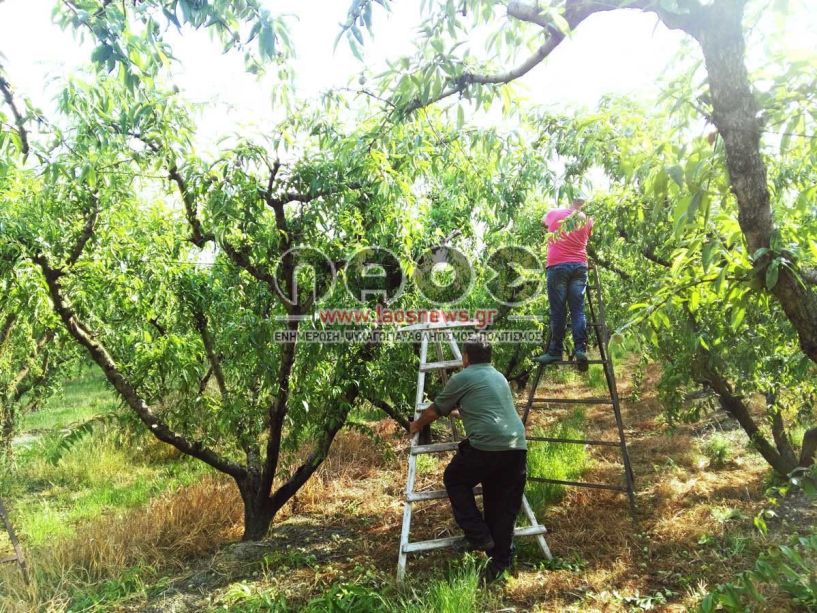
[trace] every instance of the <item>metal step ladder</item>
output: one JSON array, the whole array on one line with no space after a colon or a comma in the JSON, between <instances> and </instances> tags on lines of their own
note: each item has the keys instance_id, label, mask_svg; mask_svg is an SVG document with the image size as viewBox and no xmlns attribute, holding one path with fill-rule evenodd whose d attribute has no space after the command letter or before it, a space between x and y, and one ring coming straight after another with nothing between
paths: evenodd
<instances>
[{"instance_id":1,"label":"metal step ladder","mask_svg":"<svg viewBox=\"0 0 817 613\"><path fill-rule=\"evenodd\" d=\"M7 563L16 563L22 573L25 583L29 585L29 576L25 560L22 549L2 501L0 499L0 522L2 522L11 544L14 550L14 555L2 558L0 558L0 564Z\"/></svg>"},{"instance_id":2,"label":"metal step ladder","mask_svg":"<svg viewBox=\"0 0 817 613\"><path fill-rule=\"evenodd\" d=\"M405 493L404 511L398 558L397 580L402 581L405 577L408 555L454 546L464 541L462 536L410 542L410 533L413 505L418 502L447 499L446 490L414 491L417 472L417 457L423 454L440 454L456 451L458 443L461 439L453 417L450 418L452 441L420 445L419 433L412 436L408 459L408 472ZM414 420L431 404L425 400L425 386L427 373L438 371L443 381L447 383L448 371L462 367L462 354L453 333L454 328L474 328L474 322L456 323L421 323L401 329L420 334L420 362L417 379ZM539 523L527 499L523 495L522 510L530 526L515 528L514 536L535 536L546 559L551 560L552 556L544 536L547 532L545 526ZM435 345L437 361L428 362L429 344L433 341ZM440 337L444 337L445 343L449 346L453 359L444 359L443 344ZM481 495L481 487L474 488L475 495Z\"/></svg>"},{"instance_id":3,"label":"metal step ladder","mask_svg":"<svg viewBox=\"0 0 817 613\"><path fill-rule=\"evenodd\" d=\"M562 480L549 478L542 476L528 476L529 481L587 488L619 491L627 494L632 512L635 511L634 477L627 447L613 363L608 349L609 333L605 319L605 311L598 269L591 265L588 271L590 278L585 292L588 318L587 327L593 330L600 359L590 359L587 363L602 365L604 371L608 392L608 397L586 398L536 398L536 392L545 370L550 366L577 366L574 360L559 361L548 364L539 364L535 372L523 414L523 421L526 425L531 411L535 405L606 405L612 407L617 429L618 440L567 439L563 438L528 436L526 440L562 444L577 444L591 446L619 447L624 473L623 484L594 483Z\"/></svg>"}]
</instances>

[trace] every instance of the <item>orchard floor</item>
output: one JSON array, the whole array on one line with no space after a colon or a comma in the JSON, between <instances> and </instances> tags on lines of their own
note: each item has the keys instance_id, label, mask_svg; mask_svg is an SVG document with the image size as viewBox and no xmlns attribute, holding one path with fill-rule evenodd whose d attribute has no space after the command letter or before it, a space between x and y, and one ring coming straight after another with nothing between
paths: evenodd
<instances>
[{"instance_id":1,"label":"orchard floor","mask_svg":"<svg viewBox=\"0 0 817 613\"><path fill-rule=\"evenodd\" d=\"M769 534L763 537L753 525L753 518L770 504L764 495L769 477L765 465L747 448L745 435L717 412L695 425L668 428L654 393L656 372L648 370L637 399L626 376L619 386L629 447L636 479L637 512L632 516L625 495L597 490L567 489L561 501L537 512L550 531L547 539L556 560L545 563L531 539L519 540L515 573L504 586L490 588L481 607L497 611L584 611L683 610L694 607L707 590L752 566L760 553L792 532L814 525L815 505L797 500L785 503L768 522ZM393 581L401 522L407 440L388 420L373 424L378 440L350 430L342 433L324 467L277 519L269 538L261 543L237 543L240 531L237 493L231 483L213 477L162 495L162 500L105 519L107 533L126 532L137 516L150 524L165 522L170 510L194 501L199 514L219 514L199 548L163 541L172 563L135 567L129 582L107 580L104 585L127 585L121 591L101 589L90 610L178 612L217 610L266 611L284 601L295 611L327 594L327 603L336 595L359 589L385 593L396 599L442 576L460 558L447 550L409 559L409 585L397 589ZM445 500L416 505L411 540L458 534ZM599 482L621 481L621 469L615 451L592 452L583 479ZM609 408L587 408L585 422L587 438L608 438L616 433ZM571 375L550 386L547 396L600 395L584 389L581 378ZM417 487L439 488L443 462L423 461ZM562 414L542 408L532 415L534 426L557 422ZM775 606L780 610L795 610L783 599ZM57 598L48 607L59 609Z\"/></svg>"}]
</instances>

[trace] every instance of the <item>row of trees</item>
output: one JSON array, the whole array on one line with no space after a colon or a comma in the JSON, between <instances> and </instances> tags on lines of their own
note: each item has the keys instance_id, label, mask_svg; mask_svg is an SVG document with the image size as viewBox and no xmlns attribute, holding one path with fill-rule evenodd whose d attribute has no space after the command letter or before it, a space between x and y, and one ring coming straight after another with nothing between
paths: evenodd
<instances>
[{"instance_id":1,"label":"row of trees","mask_svg":"<svg viewBox=\"0 0 817 613\"><path fill-rule=\"evenodd\" d=\"M413 347L375 343L328 345L273 342L274 332L320 325L309 318L317 305L289 301L296 281L309 282L309 272L298 269L290 249L306 244L330 256L342 276L347 255L364 246L386 247L408 264L455 229L464 232L457 246L475 257L494 246L522 243L541 253L540 217L549 200L559 195L553 164L565 165L569 185L579 184L591 168L601 169L610 181L609 195L591 203L598 222L594 256L606 272L616 303L635 307L617 318L649 323L628 328L665 367L662 389L670 412L681 416L686 393L703 384L738 421L771 466L782 475L813 462L817 433L813 426L813 361L817 360L814 279L814 141L798 137L761 143L762 123L787 118L789 133L809 130L813 73L781 59L782 75L762 98L752 91L744 63L743 1L555 2L551 9L485 0L430 2L423 53L381 77L382 92L350 98L328 95L321 106L293 112L269 133L251 140L234 136L212 160L197 153L195 119L164 73L171 54L162 36L167 27L211 28L228 49L241 49L250 70L287 65L286 23L254 2L159 0L117 3L88 0L58 3L57 18L96 42L93 74L66 82L53 118L30 107L3 76L4 110L0 112L0 226L4 297L0 307L0 380L5 423L44 394L54 370L77 353L94 361L126 405L155 437L235 479L245 504L245 539L263 538L276 514L320 466L355 408L375 406L399 418L411 399ZM706 62L707 85L694 72L669 85L665 107L649 112L627 101L609 101L591 116L522 115L515 133L463 129L464 109L453 122L432 105L456 95L469 112L508 92L490 85L510 83L540 62L591 14L630 7L655 13L668 27L681 28L700 43ZM458 49L472 28L498 24L495 7L505 7L510 17L488 51L514 51L533 27L542 45L519 68L492 74ZM504 347L499 360L509 377L524 382L528 347ZM371 27L371 2L356 0L347 25L352 44L360 46L362 28ZM477 283L463 306L496 306L484 286L494 272L479 266ZM758 422L748 400L757 392L765 399L768 424ZM342 285L332 289L321 307L348 307ZM717 128L708 138L692 134L701 114ZM398 306L425 307L419 294L409 287ZM348 125L348 104L365 109L370 118ZM528 314L545 311L541 298L520 309ZM507 310L500 308L502 327L511 326Z\"/></svg>"}]
</instances>

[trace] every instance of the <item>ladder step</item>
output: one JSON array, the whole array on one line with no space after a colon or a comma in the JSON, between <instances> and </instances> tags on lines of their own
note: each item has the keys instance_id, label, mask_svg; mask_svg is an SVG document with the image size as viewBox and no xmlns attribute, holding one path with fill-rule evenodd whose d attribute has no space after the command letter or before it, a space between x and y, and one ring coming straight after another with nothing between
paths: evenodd
<instances>
[{"instance_id":1,"label":"ladder step","mask_svg":"<svg viewBox=\"0 0 817 613\"><path fill-rule=\"evenodd\" d=\"M453 546L463 541L465 537L457 536L423 541L419 541L412 543L407 543L403 548L403 553L414 553L439 549ZM547 533L547 529L543 526L540 525L517 528L514 529L514 537L532 536L543 535Z\"/></svg>"},{"instance_id":2,"label":"ladder step","mask_svg":"<svg viewBox=\"0 0 817 613\"><path fill-rule=\"evenodd\" d=\"M462 360L451 360L449 361L431 362L424 364L420 364L420 372L427 372L435 370L445 370L458 368L462 367Z\"/></svg>"},{"instance_id":3,"label":"ladder step","mask_svg":"<svg viewBox=\"0 0 817 613\"><path fill-rule=\"evenodd\" d=\"M444 443L436 443L424 445L417 445L410 448L411 455L415 455L435 453L440 453L448 451L456 450L458 446L458 442L446 442Z\"/></svg>"},{"instance_id":4,"label":"ladder step","mask_svg":"<svg viewBox=\"0 0 817 613\"><path fill-rule=\"evenodd\" d=\"M407 494L406 499L409 502L427 501L432 500L444 499L448 497L446 490L431 490L433 491L415 492ZM482 489L480 485L474 489L474 495L482 495Z\"/></svg>"},{"instance_id":5,"label":"ladder step","mask_svg":"<svg viewBox=\"0 0 817 613\"><path fill-rule=\"evenodd\" d=\"M547 398L539 399L538 397L533 399L534 404L540 403L555 404L586 404L590 405L599 404L613 404L611 398L583 398L569 399Z\"/></svg>"},{"instance_id":6,"label":"ladder step","mask_svg":"<svg viewBox=\"0 0 817 613\"><path fill-rule=\"evenodd\" d=\"M537 482L579 487L583 487L595 489L603 489L627 492L627 488L623 486L618 486L605 484L571 481L528 476L526 480Z\"/></svg>"},{"instance_id":7,"label":"ladder step","mask_svg":"<svg viewBox=\"0 0 817 613\"><path fill-rule=\"evenodd\" d=\"M556 443L575 444L593 445L602 446L619 447L621 443L616 441L595 440L577 439L572 439L551 437L529 436L525 438L527 441Z\"/></svg>"},{"instance_id":8,"label":"ladder step","mask_svg":"<svg viewBox=\"0 0 817 613\"><path fill-rule=\"evenodd\" d=\"M12 556L0 559L0 564L10 563L19 561L17 560L19 559L15 556Z\"/></svg>"}]
</instances>

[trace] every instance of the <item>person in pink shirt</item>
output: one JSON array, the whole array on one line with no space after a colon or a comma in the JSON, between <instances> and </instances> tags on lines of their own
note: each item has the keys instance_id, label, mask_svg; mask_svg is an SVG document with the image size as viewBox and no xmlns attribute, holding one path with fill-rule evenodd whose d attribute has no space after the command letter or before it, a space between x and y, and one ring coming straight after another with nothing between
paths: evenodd
<instances>
[{"instance_id":1,"label":"person in pink shirt","mask_svg":"<svg viewBox=\"0 0 817 613\"><path fill-rule=\"evenodd\" d=\"M547 256L547 286L550 314L551 337L547 352L533 359L538 362L548 364L562 360L564 337L568 307L571 315L575 359L580 370L587 370L587 336L584 306L588 267L587 246L592 230L593 220L580 210L586 202L582 199L574 199L569 208L557 208L548 212L542 220L542 224L547 230L548 249Z\"/></svg>"}]
</instances>

